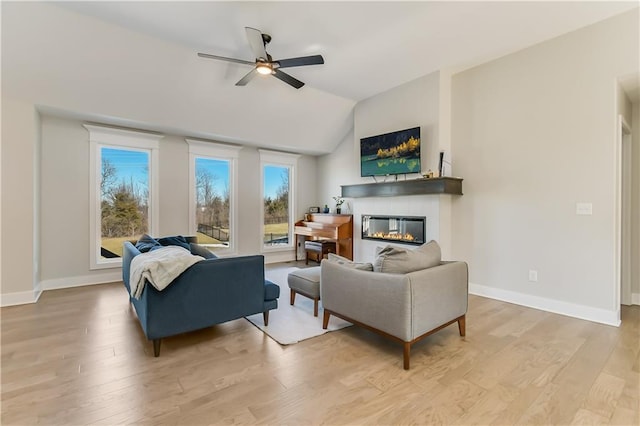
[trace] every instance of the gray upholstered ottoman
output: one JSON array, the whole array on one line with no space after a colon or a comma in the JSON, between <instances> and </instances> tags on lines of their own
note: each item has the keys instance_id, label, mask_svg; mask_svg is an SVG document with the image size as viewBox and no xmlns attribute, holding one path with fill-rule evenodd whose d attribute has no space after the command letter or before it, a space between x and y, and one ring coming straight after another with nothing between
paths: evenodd
<instances>
[{"instance_id":1,"label":"gray upholstered ottoman","mask_svg":"<svg viewBox=\"0 0 640 426\"><path fill-rule=\"evenodd\" d=\"M320 266L308 268L299 269L288 274L288 278L287 279L290 290L290 304L294 305L296 293L303 295L314 300L314 316L318 317L318 303L320 299Z\"/></svg>"}]
</instances>

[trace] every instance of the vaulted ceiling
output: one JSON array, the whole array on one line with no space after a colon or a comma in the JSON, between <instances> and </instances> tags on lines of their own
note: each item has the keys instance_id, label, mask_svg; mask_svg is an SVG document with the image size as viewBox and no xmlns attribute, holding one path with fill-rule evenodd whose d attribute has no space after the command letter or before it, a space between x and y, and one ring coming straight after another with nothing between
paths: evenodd
<instances>
[{"instance_id":1,"label":"vaulted ceiling","mask_svg":"<svg viewBox=\"0 0 640 426\"><path fill-rule=\"evenodd\" d=\"M289 70L313 87L348 99L361 100L439 69L464 67L505 54L593 23L635 6L633 2L479 2L302 2L66 2L66 7L163 39L180 43L198 51L253 60L244 32L245 25L257 28L274 37L267 50L276 58L285 58L304 55L323 54L326 65ZM203 63L202 67L219 68L235 68L224 75L230 85L246 71L246 67Z\"/></svg>"},{"instance_id":2,"label":"vaulted ceiling","mask_svg":"<svg viewBox=\"0 0 640 426\"><path fill-rule=\"evenodd\" d=\"M13 96L26 96L44 108L81 112L84 117L124 125L129 118L134 126L166 131L174 130L194 136L317 154L331 152L352 126L351 111L354 103L440 69L458 71L638 7L636 2L363 2L49 2L48 10L60 9L60 14L43 11L35 6L9 8L3 3L3 91L7 82L15 83L9 90ZM233 86L250 69L245 65L198 58L196 52L253 60L243 27L251 26L273 36L267 50L275 59L322 54L326 64L293 68L286 71L307 84L298 91L273 78L256 79L244 87ZM154 106L177 102L161 114L145 114L137 97ZM93 90L105 101L81 99ZM77 73L77 66L85 67L93 76ZM236 117L245 117L243 127ZM94 89L99 80L104 87ZM70 99L69 90L77 93Z\"/></svg>"}]
</instances>

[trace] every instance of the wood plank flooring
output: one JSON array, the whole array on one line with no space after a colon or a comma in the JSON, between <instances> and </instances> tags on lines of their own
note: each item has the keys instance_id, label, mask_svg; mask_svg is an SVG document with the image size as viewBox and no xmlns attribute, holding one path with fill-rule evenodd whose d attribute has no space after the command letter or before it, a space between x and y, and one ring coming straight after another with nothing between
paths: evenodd
<instances>
[{"instance_id":1,"label":"wood plank flooring","mask_svg":"<svg viewBox=\"0 0 640 426\"><path fill-rule=\"evenodd\" d=\"M160 358L154 358L151 343L145 340L121 282L45 292L37 304L1 308L1 424L6 425L47 424L261 424L545 424L640 424L640 306L623 307L623 323L620 329L470 295L466 338L460 338L456 323L414 345L409 372L402 369L402 346L354 326L283 348L244 319L164 340ZM288 303L287 292L283 287L280 303Z\"/></svg>"}]
</instances>

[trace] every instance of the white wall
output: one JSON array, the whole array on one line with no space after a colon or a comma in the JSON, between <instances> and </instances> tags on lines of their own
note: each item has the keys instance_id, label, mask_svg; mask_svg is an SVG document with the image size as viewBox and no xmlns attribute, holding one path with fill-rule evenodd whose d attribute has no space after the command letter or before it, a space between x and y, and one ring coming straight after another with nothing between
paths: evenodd
<instances>
[{"instance_id":1,"label":"white wall","mask_svg":"<svg viewBox=\"0 0 640 426\"><path fill-rule=\"evenodd\" d=\"M490 295L615 324L619 307L615 302L615 243L614 226L616 219L614 157L617 111L615 99L617 77L638 71L638 19L634 11L554 39L455 75L452 86L452 142L456 173L465 178L464 194L453 205L453 257L470 262L470 280L476 290ZM576 202L593 202L593 216L576 216ZM528 282L528 270L538 270L538 283Z\"/></svg>"},{"instance_id":2,"label":"white wall","mask_svg":"<svg viewBox=\"0 0 640 426\"><path fill-rule=\"evenodd\" d=\"M635 304L640 304L640 102L636 102L632 104L632 119L631 123L632 129L632 211L633 212L631 216L632 222L631 257L631 265L632 269L631 274L631 283L632 299Z\"/></svg>"},{"instance_id":3,"label":"white wall","mask_svg":"<svg viewBox=\"0 0 640 426\"><path fill-rule=\"evenodd\" d=\"M363 183L374 183L371 177L360 178L360 138L417 126L421 126L421 149L422 171L437 170L440 150L440 118L441 108L440 87L448 81L441 78L440 72L435 72L360 102L356 106L354 112L354 133L346 137L334 152L319 159L318 170L320 176L318 192L320 203L334 208L332 197L340 194L340 185ZM443 247L443 253L447 258L450 236L446 233L441 236L441 204L449 202L450 195L423 195L419 196L354 198L346 201L347 211L354 214L354 259L361 261L369 261L373 259L375 247L382 244L371 241L362 240L360 235L362 214L377 214L427 216L426 240L434 239L439 241ZM419 174L407 175L407 179L416 179Z\"/></svg>"},{"instance_id":4,"label":"white wall","mask_svg":"<svg viewBox=\"0 0 640 426\"><path fill-rule=\"evenodd\" d=\"M2 103L2 191L2 269L1 273L2 303L22 303L35 301L38 294L37 281L34 276L38 274L37 259L38 248L37 243L36 176L34 172L37 162L37 149L39 134L39 115L32 104L3 96Z\"/></svg>"},{"instance_id":5,"label":"white wall","mask_svg":"<svg viewBox=\"0 0 640 426\"><path fill-rule=\"evenodd\" d=\"M40 247L41 269L39 278L45 289L113 280L118 280L121 272L119 268L95 271L89 270L89 150L88 133L79 120L44 115L42 119L41 194L41 218ZM159 229L160 235L189 234L188 199L189 189L188 185L189 161L188 145L183 136L167 135L160 140L159 161L160 204ZM239 199L238 254L255 254L261 252L260 199L260 189L256 182L260 182L260 160L257 149L245 146L240 152L238 177ZM301 217L311 201L316 199L313 180L316 170L316 157L302 156L299 160L299 169L304 170L299 176L296 209L296 217ZM283 253L265 254L266 260L273 258L291 260L294 255L293 249Z\"/></svg>"}]
</instances>

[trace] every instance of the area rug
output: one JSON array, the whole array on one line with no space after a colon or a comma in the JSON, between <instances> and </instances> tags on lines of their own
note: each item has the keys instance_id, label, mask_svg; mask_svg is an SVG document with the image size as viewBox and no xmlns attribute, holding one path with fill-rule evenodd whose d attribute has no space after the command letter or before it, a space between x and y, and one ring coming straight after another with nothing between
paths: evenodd
<instances>
[{"instance_id":1,"label":"area rug","mask_svg":"<svg viewBox=\"0 0 640 426\"><path fill-rule=\"evenodd\" d=\"M295 305L291 307L289 299L290 292L287 282L287 274L300 268L295 267L273 270L265 270L266 278L279 285L281 293L278 302L278 309L271 311L269 317L269 325L265 327L262 314L257 314L245 318L282 346L292 344L333 331L348 327L352 324L334 316L330 318L329 326L326 331L322 327L323 309L320 301L318 318L313 316L313 300L300 295L296 295Z\"/></svg>"}]
</instances>

